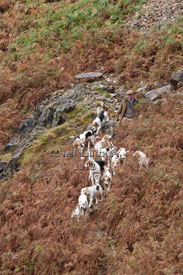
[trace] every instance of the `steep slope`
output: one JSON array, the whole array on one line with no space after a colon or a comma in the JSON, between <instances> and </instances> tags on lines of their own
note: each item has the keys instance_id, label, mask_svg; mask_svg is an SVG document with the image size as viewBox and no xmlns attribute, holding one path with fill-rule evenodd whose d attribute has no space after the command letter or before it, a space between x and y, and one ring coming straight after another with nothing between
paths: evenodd
<instances>
[{"instance_id":1,"label":"steep slope","mask_svg":"<svg viewBox=\"0 0 183 275\"><path fill-rule=\"evenodd\" d=\"M74 170L76 163L81 162L79 156L66 158L62 157L53 158L37 144L35 153L23 166L20 172L1 186L1 271L10 274L83 274L152 274L181 274L182 266L182 202L183 198L182 181L183 177L182 168L182 153L183 147L182 140L182 104L178 101L183 97L174 93L167 97L167 102L156 104L140 103L136 111L137 115L132 125L119 126L113 142L118 148L122 146L131 150L140 149L149 155L151 162L149 169L139 170L136 161L131 157L119 168L116 175L113 179L111 190L107 196L99 205L98 209L92 213L85 219L79 223L71 221L70 216L76 205L79 194L81 188L88 185L88 170ZM64 147L67 152L73 149L71 144ZM57 140L58 136L55 131L54 139ZM47 139L47 146L53 140Z\"/></svg>"},{"instance_id":2,"label":"steep slope","mask_svg":"<svg viewBox=\"0 0 183 275\"><path fill-rule=\"evenodd\" d=\"M182 88L178 94L174 92L166 96L167 101L161 101L156 104L148 103L141 98L136 110L136 117L133 124L117 127L113 143L118 147L124 147L129 150L143 150L150 158L150 168L139 170L137 162L131 156L119 167L113 180L110 192L93 212L79 223L70 220L71 214L76 205L81 188L88 185L88 170L75 170L77 164L81 162L79 155L67 157L54 157L49 154L50 150L64 150L69 153L73 148L67 137L76 133L76 127L85 128L92 118L87 109L79 109L68 115L68 123L52 128L48 128L46 132L38 135L36 139L26 150L21 160L21 170L7 180L0 180L0 270L2 274L84 274L88 275L121 274L158 274L182 274L183 266L183 239L182 235L183 193L182 185L183 177L182 163L183 159L182 112ZM169 81L171 73L182 66L183 53L182 22L180 18L173 23L163 24L162 29L154 29L145 34L137 30L133 30L123 27L137 11L143 13L143 1L130 0L112 1L107 0L89 1L27 1L3 0L0 4L0 103L0 147L2 148L14 133L22 120L32 114L34 107L49 95L61 88L69 86L71 82L78 82L73 76L78 73L99 70L107 75L117 76L116 90L122 83L124 92L131 87L135 89L141 86L140 82L144 81L152 88L155 80L160 84ZM2 153L0 157L4 160L11 158L10 154Z\"/></svg>"}]
</instances>

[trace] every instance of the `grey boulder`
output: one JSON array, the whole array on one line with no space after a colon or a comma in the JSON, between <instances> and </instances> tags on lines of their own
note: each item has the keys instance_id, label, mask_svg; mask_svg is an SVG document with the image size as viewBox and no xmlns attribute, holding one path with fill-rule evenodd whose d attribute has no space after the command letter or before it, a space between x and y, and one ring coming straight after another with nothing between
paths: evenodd
<instances>
[{"instance_id":1,"label":"grey boulder","mask_svg":"<svg viewBox=\"0 0 183 275\"><path fill-rule=\"evenodd\" d=\"M162 94L166 93L170 93L171 91L170 85L166 85L166 86L156 89L150 91L145 94L145 97L151 100L152 101L154 101L160 98Z\"/></svg>"},{"instance_id":2,"label":"grey boulder","mask_svg":"<svg viewBox=\"0 0 183 275\"><path fill-rule=\"evenodd\" d=\"M178 88L178 84L180 84L178 83L183 84L183 69L180 70L171 76L170 82L171 88L171 90L177 90Z\"/></svg>"},{"instance_id":3,"label":"grey boulder","mask_svg":"<svg viewBox=\"0 0 183 275\"><path fill-rule=\"evenodd\" d=\"M18 134L23 135L24 135L29 132L33 129L35 125L35 121L34 116L31 116L31 117L23 121L20 125L17 131Z\"/></svg>"},{"instance_id":4,"label":"grey boulder","mask_svg":"<svg viewBox=\"0 0 183 275\"><path fill-rule=\"evenodd\" d=\"M8 163L4 161L0 161L0 173L2 173L5 168L7 164Z\"/></svg>"}]
</instances>

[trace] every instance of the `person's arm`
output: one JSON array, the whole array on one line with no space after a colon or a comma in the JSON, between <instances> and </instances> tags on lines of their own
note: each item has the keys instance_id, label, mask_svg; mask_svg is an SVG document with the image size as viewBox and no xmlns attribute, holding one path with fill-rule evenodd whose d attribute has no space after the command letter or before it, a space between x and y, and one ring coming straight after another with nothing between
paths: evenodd
<instances>
[{"instance_id":1,"label":"person's arm","mask_svg":"<svg viewBox=\"0 0 183 275\"><path fill-rule=\"evenodd\" d=\"M138 104L138 101L135 97L134 100L134 105Z\"/></svg>"},{"instance_id":2,"label":"person's arm","mask_svg":"<svg viewBox=\"0 0 183 275\"><path fill-rule=\"evenodd\" d=\"M122 102L121 105L118 111L116 117L117 122L119 118L119 116L122 110L122 104L123 106Z\"/></svg>"}]
</instances>

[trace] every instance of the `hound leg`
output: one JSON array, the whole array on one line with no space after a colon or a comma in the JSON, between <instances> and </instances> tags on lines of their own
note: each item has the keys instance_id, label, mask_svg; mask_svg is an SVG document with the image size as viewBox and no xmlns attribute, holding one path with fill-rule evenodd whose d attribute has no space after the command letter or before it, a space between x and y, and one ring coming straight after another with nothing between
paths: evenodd
<instances>
[{"instance_id":1,"label":"hound leg","mask_svg":"<svg viewBox=\"0 0 183 275\"><path fill-rule=\"evenodd\" d=\"M111 186L111 182L109 182L108 185L107 191L109 191Z\"/></svg>"},{"instance_id":2,"label":"hound leg","mask_svg":"<svg viewBox=\"0 0 183 275\"><path fill-rule=\"evenodd\" d=\"M91 170L89 173L89 177L88 178L90 182L91 176Z\"/></svg>"},{"instance_id":3,"label":"hound leg","mask_svg":"<svg viewBox=\"0 0 183 275\"><path fill-rule=\"evenodd\" d=\"M99 131L101 128L101 127L100 125L97 129L96 135L97 135Z\"/></svg>"},{"instance_id":4,"label":"hound leg","mask_svg":"<svg viewBox=\"0 0 183 275\"><path fill-rule=\"evenodd\" d=\"M94 198L90 196L90 198L89 209L92 205L93 199Z\"/></svg>"},{"instance_id":5,"label":"hound leg","mask_svg":"<svg viewBox=\"0 0 183 275\"><path fill-rule=\"evenodd\" d=\"M95 138L96 137L92 136L91 135L90 140L94 148L95 142Z\"/></svg>"},{"instance_id":6,"label":"hound leg","mask_svg":"<svg viewBox=\"0 0 183 275\"><path fill-rule=\"evenodd\" d=\"M91 178L92 185L96 184L94 182L94 175L92 173Z\"/></svg>"}]
</instances>

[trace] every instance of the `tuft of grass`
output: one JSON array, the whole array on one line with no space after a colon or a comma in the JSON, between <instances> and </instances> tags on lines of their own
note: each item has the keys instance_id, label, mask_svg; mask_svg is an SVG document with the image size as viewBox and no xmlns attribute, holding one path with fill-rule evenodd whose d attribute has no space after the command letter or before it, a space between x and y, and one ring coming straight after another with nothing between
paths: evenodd
<instances>
[{"instance_id":1,"label":"tuft of grass","mask_svg":"<svg viewBox=\"0 0 183 275\"><path fill-rule=\"evenodd\" d=\"M9 162L11 159L12 155L11 151L10 153L8 153L0 155L0 161L4 161Z\"/></svg>"}]
</instances>

